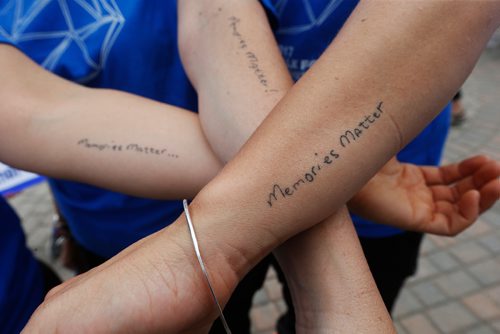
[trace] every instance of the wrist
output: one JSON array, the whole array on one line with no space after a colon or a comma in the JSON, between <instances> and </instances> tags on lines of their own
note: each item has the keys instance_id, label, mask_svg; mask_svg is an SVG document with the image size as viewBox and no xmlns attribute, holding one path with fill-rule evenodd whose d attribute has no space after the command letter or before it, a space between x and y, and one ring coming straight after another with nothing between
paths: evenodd
<instances>
[{"instance_id":1,"label":"wrist","mask_svg":"<svg viewBox=\"0 0 500 334\"><path fill-rule=\"evenodd\" d=\"M236 275L240 279L255 265L283 241L272 229L267 227L273 224L272 216L264 212L254 203L258 203L256 196L257 191L252 190L250 186L242 184L247 181L240 182L226 181L225 177L219 176L205 187L196 197L190 205L192 219L200 239L204 234L211 243L210 247L217 251L224 261Z\"/></svg>"},{"instance_id":2,"label":"wrist","mask_svg":"<svg viewBox=\"0 0 500 334\"><path fill-rule=\"evenodd\" d=\"M195 298L204 300L213 312L214 320L218 315L215 302L209 288L201 266L198 260L190 233L185 214L182 214L175 222L160 232L159 241L162 248L158 250L162 257L158 271L167 273L171 276L174 276L174 280L164 279L168 289L172 288L168 282L174 282L179 279L191 281L193 284L198 286L200 295ZM206 268L211 286L221 305L225 305L238 282L240 278L238 274L233 268L233 266L228 260L227 250L220 247L218 242L203 228L202 218L194 207L190 205L190 213L197 239L199 248L203 262ZM179 277L178 273L183 273L183 277Z\"/></svg>"}]
</instances>

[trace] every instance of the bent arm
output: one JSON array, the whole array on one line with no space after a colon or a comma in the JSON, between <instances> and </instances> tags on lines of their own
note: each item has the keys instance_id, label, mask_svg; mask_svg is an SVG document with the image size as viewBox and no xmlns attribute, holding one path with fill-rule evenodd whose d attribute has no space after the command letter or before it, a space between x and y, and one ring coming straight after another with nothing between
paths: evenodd
<instances>
[{"instance_id":1,"label":"bent arm","mask_svg":"<svg viewBox=\"0 0 500 334\"><path fill-rule=\"evenodd\" d=\"M179 24L179 46L184 67L198 94L200 120L206 136L217 155L223 162L231 160L267 115L292 86L292 80L272 32L267 18L261 4L254 0L187 0L179 2L178 10Z\"/></svg>"}]
</instances>

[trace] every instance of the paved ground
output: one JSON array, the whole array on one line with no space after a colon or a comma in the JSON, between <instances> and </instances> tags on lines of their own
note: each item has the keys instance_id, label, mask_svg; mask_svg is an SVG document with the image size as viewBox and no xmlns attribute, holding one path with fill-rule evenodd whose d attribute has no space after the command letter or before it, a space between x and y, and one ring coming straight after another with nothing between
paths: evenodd
<instances>
[{"instance_id":1,"label":"paved ground","mask_svg":"<svg viewBox=\"0 0 500 334\"><path fill-rule=\"evenodd\" d=\"M431 236L425 239L422 249L418 274L407 283L396 306L394 316L398 332L402 334L464 333L475 334L500 333L500 205L496 205L471 228L455 238L448 238ZM479 64L464 86L464 104L469 114L469 119L460 127L452 130L446 150L445 157L447 161L456 161L477 153L486 153L500 161L500 46L489 50L483 55ZM50 219L53 213L46 185L42 183L10 200L23 218L29 244L38 256L54 266L66 278L71 276L70 272L64 270L49 258L49 237L51 229ZM285 307L281 298L280 287L274 272L270 272L264 288L257 293L251 314L253 321L255 334L272 333L275 320Z\"/></svg>"}]
</instances>

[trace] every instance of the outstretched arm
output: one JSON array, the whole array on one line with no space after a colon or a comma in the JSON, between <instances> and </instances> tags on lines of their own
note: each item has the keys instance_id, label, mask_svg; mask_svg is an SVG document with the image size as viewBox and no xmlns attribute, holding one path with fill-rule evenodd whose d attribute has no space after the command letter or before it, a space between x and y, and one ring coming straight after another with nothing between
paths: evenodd
<instances>
[{"instance_id":1,"label":"outstretched arm","mask_svg":"<svg viewBox=\"0 0 500 334\"><path fill-rule=\"evenodd\" d=\"M168 199L192 198L223 166L212 151L202 131L197 114L185 110L127 93L112 90L87 88L67 81L46 71L33 62L14 47L0 44L0 70L3 79L10 84L0 86L0 160L15 167L58 178L70 179L140 196ZM179 178L179 174L190 177Z\"/></svg>"},{"instance_id":2,"label":"outstretched arm","mask_svg":"<svg viewBox=\"0 0 500 334\"><path fill-rule=\"evenodd\" d=\"M187 0L179 2L178 10L179 24L179 46L184 67L198 94L199 100L200 120L206 136L217 155L223 162L231 160L267 115L292 86L292 80L278 47L262 5L256 0Z\"/></svg>"}]
</instances>

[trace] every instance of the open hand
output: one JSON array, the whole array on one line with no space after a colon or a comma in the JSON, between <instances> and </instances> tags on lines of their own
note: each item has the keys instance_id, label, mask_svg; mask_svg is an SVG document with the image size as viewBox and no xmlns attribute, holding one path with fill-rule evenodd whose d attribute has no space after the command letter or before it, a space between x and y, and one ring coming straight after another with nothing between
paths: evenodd
<instances>
[{"instance_id":1,"label":"open hand","mask_svg":"<svg viewBox=\"0 0 500 334\"><path fill-rule=\"evenodd\" d=\"M355 213L379 223L385 224L404 229L442 235L452 236L458 234L472 224L478 217L482 213L493 205L500 198L500 163L483 156L476 156L460 162L440 167L419 166L412 164L401 163L394 158L389 161L348 203L349 208Z\"/></svg>"}]
</instances>

